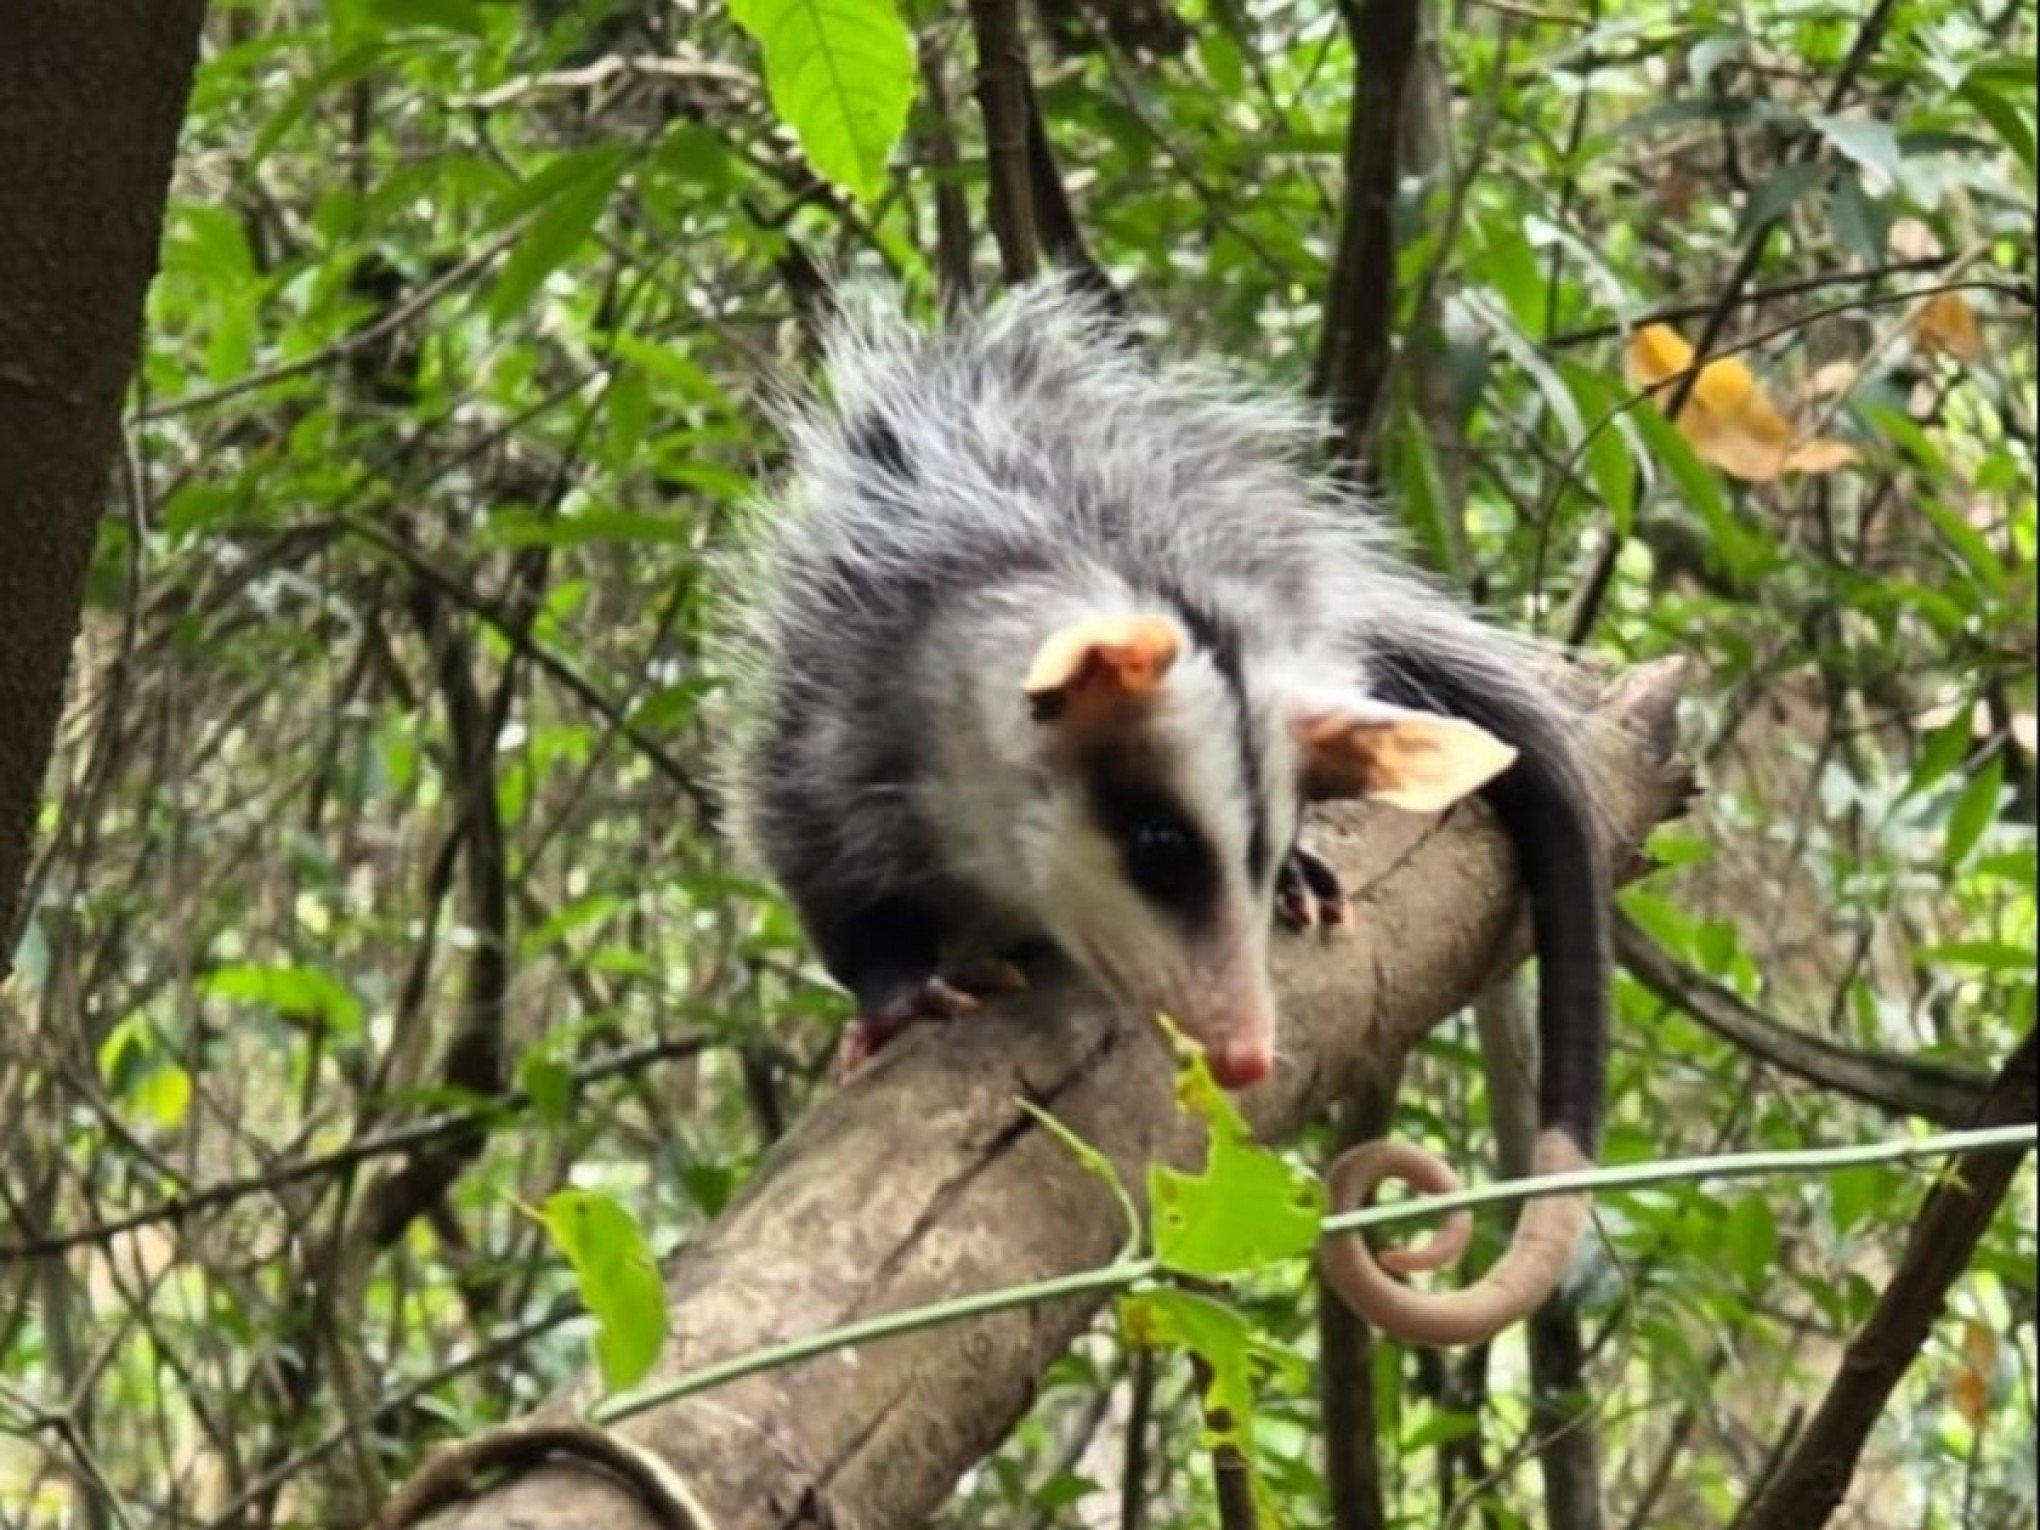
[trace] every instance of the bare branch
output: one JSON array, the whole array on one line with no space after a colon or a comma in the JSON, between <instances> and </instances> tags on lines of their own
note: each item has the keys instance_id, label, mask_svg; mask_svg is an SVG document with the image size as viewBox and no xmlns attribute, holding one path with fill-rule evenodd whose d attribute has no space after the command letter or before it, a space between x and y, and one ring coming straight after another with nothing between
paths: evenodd
<instances>
[{"instance_id":1,"label":"bare branch","mask_svg":"<svg viewBox=\"0 0 2040 1530\"><path fill-rule=\"evenodd\" d=\"M971 0L970 13L978 49L978 96L984 119L988 166L990 220L1000 252L1004 277L1011 286L1030 280L1038 270L1038 244L1032 200L1027 139L1029 85L1025 44L1016 0Z\"/></svg>"},{"instance_id":2,"label":"bare branch","mask_svg":"<svg viewBox=\"0 0 2040 1530\"><path fill-rule=\"evenodd\" d=\"M2026 1156L2021 1150L1971 1152L1956 1162L1928 1195L1899 1266L1865 1324L1846 1349L1827 1395L1751 1509L1738 1520L1748 1530L1819 1530L1842 1501L1871 1430L1882 1415L1891 1393L1923 1347L1955 1281L1961 1276ZM2032 1123L2036 1115L2035 1034L2030 1028L2006 1061L1974 1121L1980 1126Z\"/></svg>"},{"instance_id":3,"label":"bare branch","mask_svg":"<svg viewBox=\"0 0 2040 1530\"><path fill-rule=\"evenodd\" d=\"M1953 1127L1971 1121L1985 1096L1988 1080L1966 1071L1926 1060L1882 1055L1849 1048L1783 1024L1752 1007L1704 975L1683 966L1626 917L1617 916L1616 953L1625 968L1654 993L1748 1053L1820 1087L1831 1089L1897 1114L1912 1115Z\"/></svg>"}]
</instances>

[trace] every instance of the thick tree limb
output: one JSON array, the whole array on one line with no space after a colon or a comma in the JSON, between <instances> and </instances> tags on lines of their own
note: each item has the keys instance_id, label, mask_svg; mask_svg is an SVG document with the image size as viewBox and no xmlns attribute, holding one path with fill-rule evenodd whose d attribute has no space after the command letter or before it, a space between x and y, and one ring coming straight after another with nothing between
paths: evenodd
<instances>
[{"instance_id":1,"label":"thick tree limb","mask_svg":"<svg viewBox=\"0 0 2040 1530\"><path fill-rule=\"evenodd\" d=\"M1007 284L1016 286L1032 278L1038 270L1038 242L1032 198L1027 135L1029 87L1025 41L1016 0L972 0L969 9L978 52L978 97L983 115L989 180L989 215Z\"/></svg>"},{"instance_id":2,"label":"thick tree limb","mask_svg":"<svg viewBox=\"0 0 2040 1530\"><path fill-rule=\"evenodd\" d=\"M1402 107L1415 57L1419 28L1419 0L1344 0L1340 7L1355 53L1355 74L1344 161L1345 189L1325 321L1313 378L1313 392L1327 397L1339 436L1339 461L1357 471L1366 460L1391 355L1396 285L1396 243L1392 217L1400 169Z\"/></svg>"},{"instance_id":3,"label":"thick tree limb","mask_svg":"<svg viewBox=\"0 0 2040 1530\"><path fill-rule=\"evenodd\" d=\"M1020 1108L1036 1101L1108 1155L1136 1189L1150 1160L1189 1161L1196 1136L1174 1109L1164 1048L1149 1026L1074 991L1043 989L951 1029L908 1036L795 1125L739 1200L671 1269L667 1376L843 1321L1103 1264L1124 1234L1114 1199ZM724 1530L831 1525L866 1530L917 1523L1026 1410L1039 1373L1091 1319L1096 1302L1075 1299L890 1339L668 1404L619 1426L628 1437L672 1465ZM1440 820L1352 809L1321 819L1313 838L1355 892L1357 922L1345 937L1278 939L1277 980L1283 1011L1277 1075L1244 1099L1259 1131L1279 1138L1389 1070L1430 1025L1459 1006L1526 947L1503 840L1483 813L1466 810ZM1677 664L1631 672L1607 692L1597 710L1593 749L1609 787L1609 821L1626 848L1683 799L1686 777L1670 758ZM529 1474L431 1522L443 1527L645 1524L598 1475L564 1462ZM591 1400L587 1384L562 1406Z\"/></svg>"},{"instance_id":4,"label":"thick tree limb","mask_svg":"<svg viewBox=\"0 0 2040 1530\"><path fill-rule=\"evenodd\" d=\"M202 0L79 0L65 5L10 7L0 56L0 358L0 732L0 977L8 971L15 948L32 827L62 696L83 585L116 438L121 397L138 353L144 292L154 271L176 136L196 59Z\"/></svg>"}]
</instances>

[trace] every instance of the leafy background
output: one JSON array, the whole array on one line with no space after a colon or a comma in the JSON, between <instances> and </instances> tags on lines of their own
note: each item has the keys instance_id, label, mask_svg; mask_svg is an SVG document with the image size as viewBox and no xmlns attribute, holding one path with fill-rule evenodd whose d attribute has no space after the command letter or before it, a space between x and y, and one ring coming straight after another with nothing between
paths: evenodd
<instances>
[{"instance_id":1,"label":"leafy background","mask_svg":"<svg viewBox=\"0 0 2040 1530\"><path fill-rule=\"evenodd\" d=\"M575 1266L607 1269L589 1299L628 1304L644 1265L715 1215L824 1077L843 1000L820 980L785 909L726 856L705 762L717 727L714 554L779 457L773 389L807 362L826 272L884 272L932 310L939 200L964 194L979 286L994 285L971 39L962 7L452 0L227 1L212 12L48 808L21 968L32 1024L0 1042L0 1524L193 1525L323 1523L405 1471L422 1445L535 1404L588 1358ZM2034 20L2020 3L1858 8L1801 0L1542 8L1495 1L1424 8L1397 201L1399 345L1371 443L1374 480L1422 558L1505 616L1625 663L1674 652L1693 661L1685 724L1709 790L1623 904L1642 942L1781 1025L1851 1048L1989 1071L2034 1020ZM1318 388L1355 62L1349 19L1332 3L1041 4L1026 11L1038 98L1086 241L1166 351L1217 354L1278 390ZM1611 1525L1726 1525L1825 1376L1901 1247L1919 1172L1864 1169L1829 1178L1638 1193L1602 1210L1613 1251L1580 1298ZM2029 1524L2034 1502L2034 1186L2029 1172L1876 1437L1845 1525ZM1619 982L1609 1160L1902 1135L1916 1123L1787 1077L1630 972ZM1508 1339L1466 1360L1376 1350L1390 1523L1538 1523L1523 1353ZM1105 1326L1053 1369L1026 1424L961 1485L944 1525L1118 1524L1134 1354ZM1470 1023L1453 1023L1411 1068L1394 1129L1492 1168ZM1144 1524L1210 1524L1191 1376L1170 1364L1148 1374ZM1293 1523L1322 1522L1319 1402L1278 1358L1254 1424L1271 1502ZM1695 340L1739 259L1765 299L1722 314L1744 372L1710 372L1674 424L1632 397L1677 351L1644 317ZM1257 1345L1311 1355L1314 1305L1301 1264L1246 1293ZM24 1244L219 1187L199 1207L28 1259ZM848 90L816 79L814 26L850 28ZM1784 471L1805 441L1834 444L1818 471Z\"/></svg>"}]
</instances>

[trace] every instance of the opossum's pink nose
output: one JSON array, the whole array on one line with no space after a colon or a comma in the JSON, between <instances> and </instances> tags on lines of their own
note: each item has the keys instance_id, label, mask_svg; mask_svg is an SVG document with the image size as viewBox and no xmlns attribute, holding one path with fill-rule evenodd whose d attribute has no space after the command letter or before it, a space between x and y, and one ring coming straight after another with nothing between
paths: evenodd
<instances>
[{"instance_id":1,"label":"opossum's pink nose","mask_svg":"<svg viewBox=\"0 0 2040 1530\"><path fill-rule=\"evenodd\" d=\"M1209 1061L1213 1076L1224 1088L1237 1090L1261 1082L1272 1072L1272 1049L1265 1039L1241 1038L1222 1043L1210 1050Z\"/></svg>"}]
</instances>

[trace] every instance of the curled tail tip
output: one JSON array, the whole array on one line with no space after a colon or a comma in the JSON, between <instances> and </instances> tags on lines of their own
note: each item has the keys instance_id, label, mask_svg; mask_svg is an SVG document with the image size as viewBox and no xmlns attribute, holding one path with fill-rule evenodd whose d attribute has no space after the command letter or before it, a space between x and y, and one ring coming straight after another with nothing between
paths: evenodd
<instances>
[{"instance_id":1,"label":"curled tail tip","mask_svg":"<svg viewBox=\"0 0 2040 1530\"><path fill-rule=\"evenodd\" d=\"M1402 1342L1441 1347L1482 1343L1535 1312L1561 1286L1589 1217L1589 1196L1577 1192L1539 1197L1522 1207L1509 1246L1500 1260L1474 1284L1456 1291L1422 1291L1396 1281L1392 1273L1442 1267L1463 1252L1468 1232L1461 1213L1427 1245L1376 1256L1358 1233L1327 1240L1320 1257L1325 1282L1356 1314L1386 1336ZM1386 1178L1400 1178L1433 1194L1457 1185L1456 1175L1436 1157L1408 1145L1370 1142L1342 1156L1329 1175L1335 1210L1351 1210ZM1567 1128L1553 1127L1540 1132L1533 1150L1531 1170L1538 1176L1591 1168L1591 1156Z\"/></svg>"}]
</instances>

